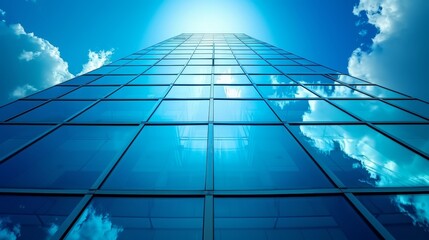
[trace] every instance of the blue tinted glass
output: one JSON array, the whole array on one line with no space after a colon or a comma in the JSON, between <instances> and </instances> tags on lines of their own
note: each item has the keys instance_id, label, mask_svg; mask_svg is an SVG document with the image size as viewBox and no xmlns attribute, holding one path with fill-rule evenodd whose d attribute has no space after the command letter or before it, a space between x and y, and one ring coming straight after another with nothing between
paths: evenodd
<instances>
[{"instance_id":1,"label":"blue tinted glass","mask_svg":"<svg viewBox=\"0 0 429 240\"><path fill-rule=\"evenodd\" d=\"M236 66L214 66L214 73L217 74L244 74L244 73L241 68L242 67Z\"/></svg>"},{"instance_id":2,"label":"blue tinted glass","mask_svg":"<svg viewBox=\"0 0 429 240\"><path fill-rule=\"evenodd\" d=\"M250 76L253 82L257 84L296 84L295 82L283 75L252 75Z\"/></svg>"},{"instance_id":3,"label":"blue tinted glass","mask_svg":"<svg viewBox=\"0 0 429 240\"><path fill-rule=\"evenodd\" d=\"M138 59L127 63L126 65L151 65L155 64L158 60L152 59L154 60L148 59Z\"/></svg>"},{"instance_id":4,"label":"blue tinted glass","mask_svg":"<svg viewBox=\"0 0 429 240\"><path fill-rule=\"evenodd\" d=\"M406 125L377 125L377 127L398 138L408 144L422 151L429 155L429 125L412 125L408 124Z\"/></svg>"},{"instance_id":5,"label":"blue tinted glass","mask_svg":"<svg viewBox=\"0 0 429 240\"><path fill-rule=\"evenodd\" d=\"M425 194L405 194L403 195L392 195L358 196L358 198L373 215L396 239L429 239L429 227L428 222L429 218L427 210L427 205L429 202L429 195Z\"/></svg>"},{"instance_id":6,"label":"blue tinted glass","mask_svg":"<svg viewBox=\"0 0 429 240\"><path fill-rule=\"evenodd\" d=\"M120 85L125 84L130 81L137 76L135 75L106 75L90 83L90 85Z\"/></svg>"},{"instance_id":7,"label":"blue tinted glass","mask_svg":"<svg viewBox=\"0 0 429 240\"><path fill-rule=\"evenodd\" d=\"M210 84L211 82L211 75L180 75L175 84Z\"/></svg>"},{"instance_id":8,"label":"blue tinted glass","mask_svg":"<svg viewBox=\"0 0 429 240\"><path fill-rule=\"evenodd\" d=\"M254 239L267 239L272 240L295 239L354 239L358 240L363 239L379 239L353 209L343 198L336 196L328 196L326 197L298 197L276 198L215 198L214 207L215 223L215 239L219 240Z\"/></svg>"},{"instance_id":9,"label":"blue tinted glass","mask_svg":"<svg viewBox=\"0 0 429 240\"><path fill-rule=\"evenodd\" d=\"M61 86L55 86L44 90L43 90L39 92L27 97L27 98L32 99L47 99L56 98L75 89L75 87Z\"/></svg>"},{"instance_id":10,"label":"blue tinted glass","mask_svg":"<svg viewBox=\"0 0 429 240\"><path fill-rule=\"evenodd\" d=\"M277 68L281 71L286 74L312 74L316 73L310 69L303 66L277 66Z\"/></svg>"},{"instance_id":11,"label":"blue tinted glass","mask_svg":"<svg viewBox=\"0 0 429 240\"><path fill-rule=\"evenodd\" d=\"M369 96L360 92L359 92L352 88L346 86L332 85L307 85L306 87L311 90L323 97L334 98L370 98Z\"/></svg>"},{"instance_id":12,"label":"blue tinted glass","mask_svg":"<svg viewBox=\"0 0 429 240\"><path fill-rule=\"evenodd\" d=\"M62 83L61 85L79 85L86 84L91 81L100 77L99 75L82 75Z\"/></svg>"},{"instance_id":13,"label":"blue tinted glass","mask_svg":"<svg viewBox=\"0 0 429 240\"><path fill-rule=\"evenodd\" d=\"M214 78L214 83L217 84L251 84L251 83L247 77L245 76L247 75L215 75Z\"/></svg>"},{"instance_id":14,"label":"blue tinted glass","mask_svg":"<svg viewBox=\"0 0 429 240\"><path fill-rule=\"evenodd\" d=\"M52 127L53 126L48 126L36 125L32 126L24 125L0 125L0 160L22 147L29 143L29 142L37 137Z\"/></svg>"},{"instance_id":15,"label":"blue tinted glass","mask_svg":"<svg viewBox=\"0 0 429 240\"><path fill-rule=\"evenodd\" d=\"M287 76L298 82L304 84L334 84L338 83L333 81L333 80L326 77L322 75L310 74L312 75L289 75Z\"/></svg>"},{"instance_id":16,"label":"blue tinted glass","mask_svg":"<svg viewBox=\"0 0 429 240\"><path fill-rule=\"evenodd\" d=\"M235 86L229 85L219 86L219 85L214 87L214 97L217 98L261 98L259 94L255 89L253 86Z\"/></svg>"},{"instance_id":17,"label":"blue tinted glass","mask_svg":"<svg viewBox=\"0 0 429 240\"><path fill-rule=\"evenodd\" d=\"M280 72L271 66L243 66L243 69L249 74L280 74Z\"/></svg>"},{"instance_id":18,"label":"blue tinted glass","mask_svg":"<svg viewBox=\"0 0 429 240\"><path fill-rule=\"evenodd\" d=\"M261 59L243 59L239 60L240 64L245 65L267 65L269 64L265 61Z\"/></svg>"},{"instance_id":19,"label":"blue tinted glass","mask_svg":"<svg viewBox=\"0 0 429 240\"><path fill-rule=\"evenodd\" d=\"M384 98L409 98L403 95L378 86L368 85L361 85L359 86L355 86L355 88L361 91L372 95L377 97Z\"/></svg>"},{"instance_id":20,"label":"blue tinted glass","mask_svg":"<svg viewBox=\"0 0 429 240\"><path fill-rule=\"evenodd\" d=\"M188 64L191 65L211 65L212 63L212 59L191 59Z\"/></svg>"},{"instance_id":21,"label":"blue tinted glass","mask_svg":"<svg viewBox=\"0 0 429 240\"><path fill-rule=\"evenodd\" d=\"M142 73L150 67L148 66L129 66L125 65L109 73L112 74L140 74Z\"/></svg>"},{"instance_id":22,"label":"blue tinted glass","mask_svg":"<svg viewBox=\"0 0 429 240\"><path fill-rule=\"evenodd\" d=\"M196 126L184 125L186 126L146 126L131 146L107 180L107 182L102 187L106 189L114 189L127 190L132 189L155 190L203 190L205 186L206 156L207 142L207 126L200 125Z\"/></svg>"},{"instance_id":23,"label":"blue tinted glass","mask_svg":"<svg viewBox=\"0 0 429 240\"><path fill-rule=\"evenodd\" d=\"M215 65L238 65L238 62L234 59L215 59Z\"/></svg>"},{"instance_id":24,"label":"blue tinted glass","mask_svg":"<svg viewBox=\"0 0 429 240\"><path fill-rule=\"evenodd\" d=\"M62 97L62 98L67 99L96 99L103 98L112 92L117 89L117 87L109 86L95 86L93 87L82 87Z\"/></svg>"},{"instance_id":25,"label":"blue tinted glass","mask_svg":"<svg viewBox=\"0 0 429 240\"><path fill-rule=\"evenodd\" d=\"M209 98L210 96L210 86L174 86L169 92L167 95L167 98Z\"/></svg>"},{"instance_id":26,"label":"blue tinted glass","mask_svg":"<svg viewBox=\"0 0 429 240\"><path fill-rule=\"evenodd\" d=\"M91 74L105 74L109 73L118 68L120 67L118 66L103 66L90 72L88 73Z\"/></svg>"},{"instance_id":27,"label":"blue tinted glass","mask_svg":"<svg viewBox=\"0 0 429 240\"><path fill-rule=\"evenodd\" d=\"M171 100L167 100L162 102L149 121L157 122L158 121L162 122L169 121L208 121L209 104L209 100L183 100L177 101Z\"/></svg>"},{"instance_id":28,"label":"blue tinted glass","mask_svg":"<svg viewBox=\"0 0 429 240\"><path fill-rule=\"evenodd\" d=\"M178 74L182 71L183 67L184 66L154 66L145 72L145 74Z\"/></svg>"},{"instance_id":29,"label":"blue tinted glass","mask_svg":"<svg viewBox=\"0 0 429 240\"><path fill-rule=\"evenodd\" d=\"M264 97L269 98L318 98L318 97L306 89L300 86L294 85L296 86L260 86L258 87Z\"/></svg>"},{"instance_id":30,"label":"blue tinted glass","mask_svg":"<svg viewBox=\"0 0 429 240\"><path fill-rule=\"evenodd\" d=\"M361 80L351 76L345 75L329 75L336 80L338 80L345 83L352 84L367 84L367 82Z\"/></svg>"},{"instance_id":31,"label":"blue tinted glass","mask_svg":"<svg viewBox=\"0 0 429 240\"><path fill-rule=\"evenodd\" d=\"M160 98L164 96L169 87L167 86L125 86L120 89L108 97L108 98L113 99L151 99Z\"/></svg>"},{"instance_id":32,"label":"blue tinted glass","mask_svg":"<svg viewBox=\"0 0 429 240\"><path fill-rule=\"evenodd\" d=\"M97 123L139 123L148 119L154 108L157 101L101 101L72 120L72 122Z\"/></svg>"},{"instance_id":33,"label":"blue tinted glass","mask_svg":"<svg viewBox=\"0 0 429 240\"><path fill-rule=\"evenodd\" d=\"M429 161L411 151L387 137L376 131L364 125L346 125L340 126L332 125L328 126L318 125L303 125L291 127L295 133L317 161L322 163L327 167L348 187L387 187L410 186L429 186L429 175L426 173L429 168Z\"/></svg>"},{"instance_id":34,"label":"blue tinted glass","mask_svg":"<svg viewBox=\"0 0 429 240\"><path fill-rule=\"evenodd\" d=\"M157 65L185 65L188 61L188 59L164 59L157 63Z\"/></svg>"},{"instance_id":35,"label":"blue tinted glass","mask_svg":"<svg viewBox=\"0 0 429 240\"><path fill-rule=\"evenodd\" d=\"M212 70L212 66L186 66L183 72L183 74L211 74Z\"/></svg>"},{"instance_id":36,"label":"blue tinted glass","mask_svg":"<svg viewBox=\"0 0 429 240\"><path fill-rule=\"evenodd\" d=\"M65 189L88 189L111 162L116 161L132 138L136 134L137 127L131 126L63 126L6 161L0 165L0 187L5 188L42 188Z\"/></svg>"},{"instance_id":37,"label":"blue tinted glass","mask_svg":"<svg viewBox=\"0 0 429 240\"><path fill-rule=\"evenodd\" d=\"M286 59L283 59L279 60L269 60L267 61L274 65L299 65L298 63L292 60Z\"/></svg>"},{"instance_id":38,"label":"blue tinted glass","mask_svg":"<svg viewBox=\"0 0 429 240\"><path fill-rule=\"evenodd\" d=\"M272 100L274 101L270 101L271 105L277 114L283 121L295 122L322 121L358 121L353 118L347 114L325 101L321 100L290 100L288 101L284 100L276 101Z\"/></svg>"},{"instance_id":39,"label":"blue tinted glass","mask_svg":"<svg viewBox=\"0 0 429 240\"><path fill-rule=\"evenodd\" d=\"M45 104L18 117L11 120L11 122L61 122L67 119L92 104L92 101L52 101Z\"/></svg>"},{"instance_id":40,"label":"blue tinted glass","mask_svg":"<svg viewBox=\"0 0 429 240\"><path fill-rule=\"evenodd\" d=\"M43 103L45 101L17 101L10 104L4 106L0 108L0 121L4 121L10 118L37 106Z\"/></svg>"},{"instance_id":41,"label":"blue tinted glass","mask_svg":"<svg viewBox=\"0 0 429 240\"><path fill-rule=\"evenodd\" d=\"M397 106L401 107L405 109L416 113L424 117L429 118L429 104L426 103L419 100L388 100L387 102L391 103Z\"/></svg>"},{"instance_id":42,"label":"blue tinted glass","mask_svg":"<svg viewBox=\"0 0 429 240\"><path fill-rule=\"evenodd\" d=\"M65 239L158 239L202 239L203 216L204 200L197 198L103 198L94 198L89 205L83 212Z\"/></svg>"},{"instance_id":43,"label":"blue tinted glass","mask_svg":"<svg viewBox=\"0 0 429 240\"><path fill-rule=\"evenodd\" d=\"M64 221L72 211L79 201L79 197L35 196L24 196L2 195L0 198L0 212L1 234L1 239L7 240L24 239L22 240L33 239L52 239L53 236Z\"/></svg>"},{"instance_id":44,"label":"blue tinted glass","mask_svg":"<svg viewBox=\"0 0 429 240\"><path fill-rule=\"evenodd\" d=\"M323 66L318 65L316 66L310 65L305 66L312 70L316 73L323 74L334 74L339 73L339 72L328 68Z\"/></svg>"},{"instance_id":45,"label":"blue tinted glass","mask_svg":"<svg viewBox=\"0 0 429 240\"><path fill-rule=\"evenodd\" d=\"M324 188L331 186L328 181L312 161L297 143L290 135L283 126L236 126L214 125L214 163L215 189L222 190L247 190L270 189L290 189L313 188L319 187Z\"/></svg>"},{"instance_id":46,"label":"blue tinted glass","mask_svg":"<svg viewBox=\"0 0 429 240\"><path fill-rule=\"evenodd\" d=\"M372 121L425 121L418 117L383 102L376 100L335 100L331 102L336 104L340 107L357 116L365 120Z\"/></svg>"},{"instance_id":47,"label":"blue tinted glass","mask_svg":"<svg viewBox=\"0 0 429 240\"><path fill-rule=\"evenodd\" d=\"M178 77L175 75L141 75L132 81L130 84L150 84L154 85L159 84L170 84Z\"/></svg>"},{"instance_id":48,"label":"blue tinted glass","mask_svg":"<svg viewBox=\"0 0 429 240\"><path fill-rule=\"evenodd\" d=\"M228 121L261 122L278 122L279 120L272 111L267 105L264 101L254 100L214 100L214 121Z\"/></svg>"}]
</instances>

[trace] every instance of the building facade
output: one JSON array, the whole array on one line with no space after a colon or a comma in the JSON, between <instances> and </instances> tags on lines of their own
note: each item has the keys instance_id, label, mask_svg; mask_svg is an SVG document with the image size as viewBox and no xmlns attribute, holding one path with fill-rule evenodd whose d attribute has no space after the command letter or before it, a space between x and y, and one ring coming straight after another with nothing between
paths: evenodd
<instances>
[{"instance_id":1,"label":"building facade","mask_svg":"<svg viewBox=\"0 0 429 240\"><path fill-rule=\"evenodd\" d=\"M429 239L429 106L426 102L339 72L243 34L181 34L88 73L11 103L0 108L0 239L7 239L304 239Z\"/></svg>"}]
</instances>

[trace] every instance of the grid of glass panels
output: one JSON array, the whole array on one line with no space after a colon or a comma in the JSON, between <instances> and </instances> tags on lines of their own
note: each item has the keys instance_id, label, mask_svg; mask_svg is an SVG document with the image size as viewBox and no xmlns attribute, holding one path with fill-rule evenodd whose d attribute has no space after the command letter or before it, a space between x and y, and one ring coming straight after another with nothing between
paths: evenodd
<instances>
[{"instance_id":1,"label":"grid of glass panels","mask_svg":"<svg viewBox=\"0 0 429 240\"><path fill-rule=\"evenodd\" d=\"M158 239L375 239L380 238L429 239L429 218L427 207L429 200L429 132L428 103L328 68L244 34L181 34L118 60L84 75L11 103L0 108L0 231L11 238L82 239L90 238L127 239L131 238Z\"/></svg>"}]
</instances>

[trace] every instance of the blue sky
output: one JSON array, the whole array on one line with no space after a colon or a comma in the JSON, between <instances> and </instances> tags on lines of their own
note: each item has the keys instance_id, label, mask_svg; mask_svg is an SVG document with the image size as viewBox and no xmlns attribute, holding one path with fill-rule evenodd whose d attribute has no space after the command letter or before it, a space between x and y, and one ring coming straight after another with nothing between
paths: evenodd
<instances>
[{"instance_id":1,"label":"blue sky","mask_svg":"<svg viewBox=\"0 0 429 240\"><path fill-rule=\"evenodd\" d=\"M425 13L429 6L429 1L421 0L412 1L400 0L335 0L327 1L305 0L298 1L286 0L256 0L252 1L204 0L159 1L152 0L140 1L136 0L108 1L94 0L90 1L76 0L0 0L0 35L0 51L4 53L0 55L0 104L60 82L107 62L121 57L183 32L242 32L319 63L343 72L350 72L359 77L409 93L422 98L427 95L420 89L428 86L428 63L425 58L429 54L429 50L425 43L429 41L429 20ZM410 87L410 77L420 87ZM413 63L410 58L417 59Z\"/></svg>"}]
</instances>

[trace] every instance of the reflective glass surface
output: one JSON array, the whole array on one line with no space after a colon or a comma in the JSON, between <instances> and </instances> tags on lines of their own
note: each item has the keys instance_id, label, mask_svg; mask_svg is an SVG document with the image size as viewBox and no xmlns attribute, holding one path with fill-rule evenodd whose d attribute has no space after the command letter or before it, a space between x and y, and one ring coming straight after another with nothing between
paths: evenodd
<instances>
[{"instance_id":1,"label":"reflective glass surface","mask_svg":"<svg viewBox=\"0 0 429 240\"><path fill-rule=\"evenodd\" d=\"M307 85L306 87L311 90L323 97L334 98L370 98L369 96L355 90L346 86L332 85L326 86L328 85Z\"/></svg>"},{"instance_id":2,"label":"reflective glass surface","mask_svg":"<svg viewBox=\"0 0 429 240\"><path fill-rule=\"evenodd\" d=\"M67 99L97 99L106 97L109 94L118 88L117 86L94 86L92 87L83 87L76 89L76 90L69 93L62 97L60 98Z\"/></svg>"},{"instance_id":3,"label":"reflective glass surface","mask_svg":"<svg viewBox=\"0 0 429 240\"><path fill-rule=\"evenodd\" d=\"M174 239L202 239L203 213L204 202L202 198L116 198L105 198L99 197L93 199L88 206L83 212L65 239L151 239L155 240Z\"/></svg>"},{"instance_id":4,"label":"reflective glass surface","mask_svg":"<svg viewBox=\"0 0 429 240\"><path fill-rule=\"evenodd\" d=\"M406 148L380 133L364 125L331 125L327 126L319 125L302 125L292 127L293 131L318 162L320 162L328 168L348 187L372 187L429 186L429 175L427 169L429 169L429 161L426 159L415 154L410 150Z\"/></svg>"},{"instance_id":5,"label":"reflective glass surface","mask_svg":"<svg viewBox=\"0 0 429 240\"><path fill-rule=\"evenodd\" d=\"M388 100L386 101L393 104L396 106L398 106L410 111L414 112L424 117L429 118L429 104L426 103L418 100Z\"/></svg>"},{"instance_id":6,"label":"reflective glass surface","mask_svg":"<svg viewBox=\"0 0 429 240\"><path fill-rule=\"evenodd\" d=\"M90 101L51 101L41 106L15 118L9 121L14 122L61 122L65 120L83 110L94 102Z\"/></svg>"},{"instance_id":7,"label":"reflective glass surface","mask_svg":"<svg viewBox=\"0 0 429 240\"><path fill-rule=\"evenodd\" d=\"M416 116L394 107L390 105L380 101L376 100L333 100L332 102L336 104L340 107L357 116L365 120L370 121L424 121L424 120Z\"/></svg>"},{"instance_id":8,"label":"reflective glass surface","mask_svg":"<svg viewBox=\"0 0 429 240\"><path fill-rule=\"evenodd\" d=\"M20 100L4 106L0 108L0 121L4 121L21 113L31 109L45 102L43 101L24 101Z\"/></svg>"},{"instance_id":9,"label":"reflective glass surface","mask_svg":"<svg viewBox=\"0 0 429 240\"><path fill-rule=\"evenodd\" d=\"M128 101L121 100L117 101L101 101L72 120L72 122L97 123L139 123L147 120L154 109L157 101Z\"/></svg>"},{"instance_id":10,"label":"reflective glass surface","mask_svg":"<svg viewBox=\"0 0 429 240\"><path fill-rule=\"evenodd\" d=\"M150 119L150 121L155 122L165 122L170 121L174 122L187 121L208 121L209 104L209 100L163 100L153 115Z\"/></svg>"},{"instance_id":11,"label":"reflective glass surface","mask_svg":"<svg viewBox=\"0 0 429 240\"><path fill-rule=\"evenodd\" d=\"M271 100L270 103L274 110L280 118L284 121L294 122L329 121L357 121L357 120L327 102L323 100Z\"/></svg>"},{"instance_id":12,"label":"reflective glass surface","mask_svg":"<svg viewBox=\"0 0 429 240\"><path fill-rule=\"evenodd\" d=\"M346 75L330 75L333 79L338 80L345 83L352 84L367 84L367 82L366 82L354 77Z\"/></svg>"},{"instance_id":13,"label":"reflective glass surface","mask_svg":"<svg viewBox=\"0 0 429 240\"><path fill-rule=\"evenodd\" d=\"M168 86L126 86L121 88L117 91L108 97L111 99L154 99L163 97L168 89Z\"/></svg>"},{"instance_id":14,"label":"reflective glass surface","mask_svg":"<svg viewBox=\"0 0 429 240\"><path fill-rule=\"evenodd\" d=\"M335 82L331 79L322 75L310 74L312 75L288 75L290 78L300 83L305 84L334 84L338 82Z\"/></svg>"},{"instance_id":15,"label":"reflective glass surface","mask_svg":"<svg viewBox=\"0 0 429 240\"><path fill-rule=\"evenodd\" d=\"M182 71L183 67L184 66L154 66L145 72L145 74L178 74Z\"/></svg>"},{"instance_id":16,"label":"reflective glass surface","mask_svg":"<svg viewBox=\"0 0 429 240\"><path fill-rule=\"evenodd\" d=\"M106 189L117 189L126 190L130 189L155 190L203 190L205 186L206 156L207 142L207 126L203 125L194 126L188 125L182 126L146 126L133 143L103 186Z\"/></svg>"},{"instance_id":17,"label":"reflective glass surface","mask_svg":"<svg viewBox=\"0 0 429 240\"><path fill-rule=\"evenodd\" d=\"M212 70L212 66L188 66L184 68L183 74L211 74Z\"/></svg>"},{"instance_id":18,"label":"reflective glass surface","mask_svg":"<svg viewBox=\"0 0 429 240\"><path fill-rule=\"evenodd\" d=\"M277 68L281 71L286 74L307 74L316 73L310 69L303 66L277 66Z\"/></svg>"},{"instance_id":19,"label":"reflective glass surface","mask_svg":"<svg viewBox=\"0 0 429 240\"><path fill-rule=\"evenodd\" d=\"M250 75L250 77L255 84L271 84L275 85L280 84L297 84L288 78L284 75Z\"/></svg>"},{"instance_id":20,"label":"reflective glass surface","mask_svg":"<svg viewBox=\"0 0 429 240\"><path fill-rule=\"evenodd\" d=\"M215 240L240 239L268 239L272 240L291 239L379 239L347 202L342 197L336 196L327 196L323 197L252 198L216 198L214 207L215 211Z\"/></svg>"},{"instance_id":21,"label":"reflective glass surface","mask_svg":"<svg viewBox=\"0 0 429 240\"><path fill-rule=\"evenodd\" d=\"M47 99L56 98L75 89L75 87L67 86L55 86L42 91L40 91L27 97L27 98L32 99Z\"/></svg>"},{"instance_id":22,"label":"reflective glass surface","mask_svg":"<svg viewBox=\"0 0 429 240\"><path fill-rule=\"evenodd\" d=\"M29 142L48 130L54 126L32 125L34 126L24 125L0 125L0 160L22 147L28 144Z\"/></svg>"},{"instance_id":23,"label":"reflective glass surface","mask_svg":"<svg viewBox=\"0 0 429 240\"><path fill-rule=\"evenodd\" d=\"M368 85L359 85L357 86L353 86L357 89L365 93L367 93L374 96L382 98L409 98L403 95L378 86Z\"/></svg>"},{"instance_id":24,"label":"reflective glass surface","mask_svg":"<svg viewBox=\"0 0 429 240\"><path fill-rule=\"evenodd\" d=\"M141 75L135 79L131 82L128 84L150 84L154 85L159 84L170 84L178 77L175 75Z\"/></svg>"},{"instance_id":25,"label":"reflective glass surface","mask_svg":"<svg viewBox=\"0 0 429 240\"><path fill-rule=\"evenodd\" d=\"M63 126L6 161L0 165L0 188L31 188L35 189L40 188L67 189L89 189L94 182L105 169L112 161L116 161L119 156L135 134L137 129L133 126Z\"/></svg>"},{"instance_id":26,"label":"reflective glass surface","mask_svg":"<svg viewBox=\"0 0 429 240\"><path fill-rule=\"evenodd\" d=\"M214 66L214 73L217 74L244 74L240 66Z\"/></svg>"},{"instance_id":27,"label":"reflective glass surface","mask_svg":"<svg viewBox=\"0 0 429 240\"><path fill-rule=\"evenodd\" d=\"M429 239L429 227L428 223L429 217L427 210L427 205L429 202L429 194L403 194L401 195L366 195L358 196L358 198L380 223L397 239Z\"/></svg>"},{"instance_id":28,"label":"reflective glass surface","mask_svg":"<svg viewBox=\"0 0 429 240\"><path fill-rule=\"evenodd\" d=\"M214 87L214 97L217 98L261 98L259 94L255 89L253 86L235 86L227 85L219 86L219 85Z\"/></svg>"},{"instance_id":29,"label":"reflective glass surface","mask_svg":"<svg viewBox=\"0 0 429 240\"><path fill-rule=\"evenodd\" d=\"M69 80L62 83L60 84L63 85L79 85L86 84L100 77L99 75L83 75L79 76Z\"/></svg>"},{"instance_id":30,"label":"reflective glass surface","mask_svg":"<svg viewBox=\"0 0 429 240\"><path fill-rule=\"evenodd\" d=\"M120 85L125 84L130 81L137 76L135 75L106 75L90 83L90 85Z\"/></svg>"},{"instance_id":31,"label":"reflective glass surface","mask_svg":"<svg viewBox=\"0 0 429 240\"><path fill-rule=\"evenodd\" d=\"M175 84L210 84L211 82L211 75L180 75Z\"/></svg>"},{"instance_id":32,"label":"reflective glass surface","mask_svg":"<svg viewBox=\"0 0 429 240\"><path fill-rule=\"evenodd\" d=\"M331 187L328 181L312 161L290 135L283 126L260 126L242 125L236 126L214 125L214 163L215 189L220 190L244 190L267 189L290 189Z\"/></svg>"},{"instance_id":33,"label":"reflective glass surface","mask_svg":"<svg viewBox=\"0 0 429 240\"><path fill-rule=\"evenodd\" d=\"M167 98L209 98L210 96L210 86L174 86L169 92L166 97Z\"/></svg>"},{"instance_id":34,"label":"reflective glass surface","mask_svg":"<svg viewBox=\"0 0 429 240\"><path fill-rule=\"evenodd\" d=\"M377 125L377 127L398 138L411 146L412 146L427 154L429 157L429 125L414 125L409 124L405 125Z\"/></svg>"},{"instance_id":35,"label":"reflective glass surface","mask_svg":"<svg viewBox=\"0 0 429 240\"><path fill-rule=\"evenodd\" d=\"M272 111L263 100L214 100L214 121L225 121L248 122L254 121L257 122L278 122L279 120Z\"/></svg>"},{"instance_id":36,"label":"reflective glass surface","mask_svg":"<svg viewBox=\"0 0 429 240\"><path fill-rule=\"evenodd\" d=\"M306 89L300 86L259 86L258 88L261 92L264 97L269 98L318 98L318 96L317 96Z\"/></svg>"},{"instance_id":37,"label":"reflective glass surface","mask_svg":"<svg viewBox=\"0 0 429 240\"><path fill-rule=\"evenodd\" d=\"M119 68L114 70L115 71L110 72L110 74L140 74L147 70L150 67L148 66L128 66L126 65Z\"/></svg>"},{"instance_id":38,"label":"reflective glass surface","mask_svg":"<svg viewBox=\"0 0 429 240\"><path fill-rule=\"evenodd\" d=\"M0 236L2 240L10 240L21 239L25 240L36 239L52 239L58 229L80 200L78 197L39 196L2 195L0 198L0 227L1 225Z\"/></svg>"},{"instance_id":39,"label":"reflective glass surface","mask_svg":"<svg viewBox=\"0 0 429 240\"><path fill-rule=\"evenodd\" d=\"M214 83L217 84L251 84L249 80L246 76L247 75L215 75L214 78Z\"/></svg>"},{"instance_id":40,"label":"reflective glass surface","mask_svg":"<svg viewBox=\"0 0 429 240\"><path fill-rule=\"evenodd\" d=\"M243 69L249 74L280 74L280 72L273 67L271 66L243 66Z\"/></svg>"}]
</instances>

